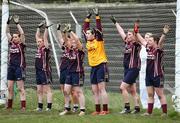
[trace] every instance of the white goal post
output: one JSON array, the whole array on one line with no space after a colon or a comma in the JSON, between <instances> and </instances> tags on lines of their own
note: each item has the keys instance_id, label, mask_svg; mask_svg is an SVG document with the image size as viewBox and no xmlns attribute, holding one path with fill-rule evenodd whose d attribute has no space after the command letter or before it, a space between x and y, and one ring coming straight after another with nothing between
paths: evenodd
<instances>
[{"instance_id":1,"label":"white goal post","mask_svg":"<svg viewBox=\"0 0 180 123\"><path fill-rule=\"evenodd\" d=\"M2 5L2 16L1 31L1 79L0 83L1 81L0 86L0 104L4 104L6 103L7 91L7 70L8 54L8 40L6 34L6 29L7 23L6 23L8 19L9 15L9 9L8 2L7 0L3 0Z\"/></svg>"},{"instance_id":2,"label":"white goal post","mask_svg":"<svg viewBox=\"0 0 180 123\"><path fill-rule=\"evenodd\" d=\"M180 0L178 0L177 3L177 14L175 14L174 10L173 13L176 17L176 36L175 51L175 95L172 96L172 100L174 103L174 105L175 111L180 112Z\"/></svg>"}]
</instances>

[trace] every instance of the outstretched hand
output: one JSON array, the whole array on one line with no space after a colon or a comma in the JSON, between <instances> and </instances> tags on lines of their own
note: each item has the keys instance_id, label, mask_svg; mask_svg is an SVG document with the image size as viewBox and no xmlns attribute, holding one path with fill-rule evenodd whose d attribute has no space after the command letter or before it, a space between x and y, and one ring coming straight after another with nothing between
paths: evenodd
<instances>
[{"instance_id":1,"label":"outstretched hand","mask_svg":"<svg viewBox=\"0 0 180 123\"><path fill-rule=\"evenodd\" d=\"M170 28L170 26L169 25L165 25L163 29L163 33L166 34L169 32Z\"/></svg>"},{"instance_id":2,"label":"outstretched hand","mask_svg":"<svg viewBox=\"0 0 180 123\"><path fill-rule=\"evenodd\" d=\"M73 31L71 29L71 24L65 24L65 26L63 30L64 33Z\"/></svg>"},{"instance_id":3,"label":"outstretched hand","mask_svg":"<svg viewBox=\"0 0 180 123\"><path fill-rule=\"evenodd\" d=\"M17 24L19 24L19 16L18 15L14 15L13 18L14 22Z\"/></svg>"},{"instance_id":4,"label":"outstretched hand","mask_svg":"<svg viewBox=\"0 0 180 123\"><path fill-rule=\"evenodd\" d=\"M57 30L60 30L61 26L61 23L58 23L57 26Z\"/></svg>"},{"instance_id":5,"label":"outstretched hand","mask_svg":"<svg viewBox=\"0 0 180 123\"><path fill-rule=\"evenodd\" d=\"M92 12L89 10L88 9L86 17L89 18L92 16Z\"/></svg>"},{"instance_id":6,"label":"outstretched hand","mask_svg":"<svg viewBox=\"0 0 180 123\"><path fill-rule=\"evenodd\" d=\"M138 33L139 31L139 24L140 20L139 19L135 21L134 26L134 33Z\"/></svg>"},{"instance_id":7,"label":"outstretched hand","mask_svg":"<svg viewBox=\"0 0 180 123\"><path fill-rule=\"evenodd\" d=\"M46 28L48 28L52 26L54 24L52 23L48 20L45 21Z\"/></svg>"},{"instance_id":8,"label":"outstretched hand","mask_svg":"<svg viewBox=\"0 0 180 123\"><path fill-rule=\"evenodd\" d=\"M99 12L98 8L94 8L93 11L96 16L100 15L99 14Z\"/></svg>"},{"instance_id":9,"label":"outstretched hand","mask_svg":"<svg viewBox=\"0 0 180 123\"><path fill-rule=\"evenodd\" d=\"M72 31L71 28L71 24L67 24L67 32L71 32Z\"/></svg>"},{"instance_id":10,"label":"outstretched hand","mask_svg":"<svg viewBox=\"0 0 180 123\"><path fill-rule=\"evenodd\" d=\"M50 23L52 24L46 25L46 28L48 28L52 26L54 24Z\"/></svg>"},{"instance_id":11,"label":"outstretched hand","mask_svg":"<svg viewBox=\"0 0 180 123\"><path fill-rule=\"evenodd\" d=\"M116 24L117 21L116 20L114 16L111 16L110 18L113 23Z\"/></svg>"},{"instance_id":12,"label":"outstretched hand","mask_svg":"<svg viewBox=\"0 0 180 123\"><path fill-rule=\"evenodd\" d=\"M11 16L9 16L7 22L7 24L11 24L10 23L13 17Z\"/></svg>"},{"instance_id":13,"label":"outstretched hand","mask_svg":"<svg viewBox=\"0 0 180 123\"><path fill-rule=\"evenodd\" d=\"M44 19L42 22L38 24L38 28L40 28L44 26L45 22Z\"/></svg>"}]
</instances>

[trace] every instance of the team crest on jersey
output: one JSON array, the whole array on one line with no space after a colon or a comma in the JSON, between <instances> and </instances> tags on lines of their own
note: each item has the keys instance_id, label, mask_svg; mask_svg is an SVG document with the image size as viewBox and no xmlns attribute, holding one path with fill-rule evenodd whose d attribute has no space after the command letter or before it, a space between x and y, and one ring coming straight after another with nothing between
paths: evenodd
<instances>
[{"instance_id":1,"label":"team crest on jersey","mask_svg":"<svg viewBox=\"0 0 180 123\"><path fill-rule=\"evenodd\" d=\"M124 51L126 53L131 53L132 51L132 45L127 45L126 43Z\"/></svg>"},{"instance_id":2,"label":"team crest on jersey","mask_svg":"<svg viewBox=\"0 0 180 123\"><path fill-rule=\"evenodd\" d=\"M86 46L88 50L88 51L92 51L96 50L97 47L97 43L95 42L91 42L87 43L87 46Z\"/></svg>"},{"instance_id":3,"label":"team crest on jersey","mask_svg":"<svg viewBox=\"0 0 180 123\"><path fill-rule=\"evenodd\" d=\"M19 48L15 47L11 47L10 49L10 53L19 53L20 52Z\"/></svg>"},{"instance_id":4,"label":"team crest on jersey","mask_svg":"<svg viewBox=\"0 0 180 123\"><path fill-rule=\"evenodd\" d=\"M148 53L147 54L147 59L149 59L154 60L155 58L156 50L149 48L146 49Z\"/></svg>"},{"instance_id":5,"label":"team crest on jersey","mask_svg":"<svg viewBox=\"0 0 180 123\"><path fill-rule=\"evenodd\" d=\"M62 54L62 57L68 58L69 57L69 53L65 52Z\"/></svg>"},{"instance_id":6,"label":"team crest on jersey","mask_svg":"<svg viewBox=\"0 0 180 123\"><path fill-rule=\"evenodd\" d=\"M125 49L125 51L123 52L127 53L131 53L132 51L132 49Z\"/></svg>"},{"instance_id":7,"label":"team crest on jersey","mask_svg":"<svg viewBox=\"0 0 180 123\"><path fill-rule=\"evenodd\" d=\"M12 44L10 47L10 53L19 53L20 51L19 47L16 45Z\"/></svg>"},{"instance_id":8,"label":"team crest on jersey","mask_svg":"<svg viewBox=\"0 0 180 123\"><path fill-rule=\"evenodd\" d=\"M148 59L154 60L155 58L154 54L148 54L147 56L147 60Z\"/></svg>"},{"instance_id":9,"label":"team crest on jersey","mask_svg":"<svg viewBox=\"0 0 180 123\"><path fill-rule=\"evenodd\" d=\"M41 54L42 56L41 52L43 52L39 49L38 49L36 54L35 57L36 58L41 58Z\"/></svg>"},{"instance_id":10,"label":"team crest on jersey","mask_svg":"<svg viewBox=\"0 0 180 123\"><path fill-rule=\"evenodd\" d=\"M36 58L41 58L41 53L37 53L35 57Z\"/></svg>"},{"instance_id":11,"label":"team crest on jersey","mask_svg":"<svg viewBox=\"0 0 180 123\"><path fill-rule=\"evenodd\" d=\"M76 52L73 51L70 55L69 53L69 59L71 60L75 60L76 58Z\"/></svg>"}]
</instances>

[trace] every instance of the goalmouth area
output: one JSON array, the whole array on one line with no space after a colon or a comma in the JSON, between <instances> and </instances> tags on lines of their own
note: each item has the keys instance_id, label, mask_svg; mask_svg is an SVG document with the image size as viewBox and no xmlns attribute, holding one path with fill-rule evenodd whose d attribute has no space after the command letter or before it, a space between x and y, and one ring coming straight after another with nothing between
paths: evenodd
<instances>
[{"instance_id":1,"label":"goalmouth area","mask_svg":"<svg viewBox=\"0 0 180 123\"><path fill-rule=\"evenodd\" d=\"M55 24L53 28L56 28L56 24L60 22L61 24L72 23L72 29L75 30L75 24L69 12L72 11L79 24L82 25L87 13L86 11L95 7L99 8L101 19L102 19L103 33L105 41L105 49L107 54L110 77L110 81L107 87L108 93L110 100L110 114L105 116L93 116L89 115L94 111L94 102L90 88L90 68L87 61L87 52L84 64L85 66L85 78L84 93L86 100L86 105L87 115L80 117L76 114L72 113L66 116L59 116L59 111L63 110L64 103L63 94L59 90L59 80L56 68L54 57L52 57L53 78L53 82L52 86L53 90L53 108L51 112L46 112L45 109L41 112L36 112L37 104L37 98L35 88L36 88L35 71L34 65L35 63L36 44L35 39L35 34L37 26L44 19L37 13L22 7L10 4L9 9L9 14L13 15L17 14L20 18L20 23L24 30L26 39L26 57L27 65L25 87L26 85L27 103L27 108L26 112L20 112L19 92L14 96L15 100L12 111L8 111L2 106L0 106L0 123L30 123L34 122L39 123L58 123L56 122L65 123L118 123L131 123L129 122L138 123L179 123L180 119L180 115L174 111L172 104L171 97L175 90L175 44L176 39L175 35L176 31L176 18L171 10L176 10L176 3L139 4L122 4L118 3L104 4L95 4L91 3L81 4L77 3L75 4L26 4L29 6L41 10L46 13L50 21ZM140 115L147 110L142 109L140 114L135 115L131 114L127 115L122 115L118 113L123 107L123 102L122 97L119 91L119 87L120 83L123 78L123 52L124 44L115 26L110 19L111 15L115 16L117 20L126 31L129 29L133 28L134 22L138 19L140 19L140 32L143 36L147 32L149 32L160 35L162 34L162 30L165 24L170 24L171 29L165 40L164 49L165 53L164 57L165 81L165 91L167 95L168 109L168 116L165 118L160 117L161 109L155 109L151 117L144 117ZM56 53L59 61L62 52L54 39ZM95 17L93 14L91 21L91 26L95 28ZM16 24L10 26L12 33L16 28ZM85 42L82 34L82 42L85 47ZM137 79L137 86L139 86L139 79Z\"/></svg>"},{"instance_id":2,"label":"goalmouth area","mask_svg":"<svg viewBox=\"0 0 180 123\"><path fill-rule=\"evenodd\" d=\"M162 29L165 24L170 24L171 29L166 38L164 48L165 53L164 57L165 81L165 86L166 92L174 93L175 75L175 39L176 19L172 11L176 9L176 3L170 3L148 4L86 4L75 4L37 4L33 4L27 5L34 8L44 11L47 15L50 21L55 24L55 29L57 23L61 22L63 24L67 23L71 23L74 31L75 29L75 24L69 12L71 10L80 25L83 25L83 22L86 16L86 11L91 8L98 7L100 11L100 15L102 19L102 23L105 42L105 46L108 59L109 63L110 79L110 83L108 83L108 90L115 91L119 91L119 87L120 83L123 78L123 48L124 44L114 25L110 19L111 15L115 16L117 20L122 26L126 31L133 27L134 22L138 19L140 19L140 32L143 36L147 31L160 36L162 33ZM10 15L14 15L16 14L20 16L20 22L24 30L26 38L26 46L27 44L26 53L27 66L26 79L26 83L25 81L27 87L33 87L36 85L35 80L34 58L36 49L35 37L35 33L37 25L44 19L37 13L28 9L10 4ZM54 58L52 59L53 77L53 85L56 89L59 85L58 76L55 65ZM85 86L90 86L89 77L90 68L88 65L86 57L85 62ZM61 51L58 46L55 40L55 47L58 58L58 61L61 55ZM91 27L95 26L94 15L91 20ZM12 32L16 29L14 24L11 28L12 28ZM82 34L82 41L85 47L85 42Z\"/></svg>"}]
</instances>

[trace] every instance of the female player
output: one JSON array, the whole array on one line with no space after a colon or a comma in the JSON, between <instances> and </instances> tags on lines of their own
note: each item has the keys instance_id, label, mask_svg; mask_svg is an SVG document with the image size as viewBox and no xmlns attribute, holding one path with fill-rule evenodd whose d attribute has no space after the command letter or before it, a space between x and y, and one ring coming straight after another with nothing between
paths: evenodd
<instances>
[{"instance_id":1,"label":"female player","mask_svg":"<svg viewBox=\"0 0 180 123\"><path fill-rule=\"evenodd\" d=\"M124 53L124 59L123 63L124 69L124 78L120 86L120 90L122 94L124 102L124 110L123 110L119 113L123 114L130 113L139 113L140 111L139 97L136 90L136 80L139 74L140 68L140 63L141 63L139 54L141 49L141 45L137 42L133 33L133 30L129 30L127 31L129 32L125 33L123 28L121 27L119 23L117 23L115 18L112 15L111 19L112 21L115 25L119 33L125 44ZM129 96L128 92L129 88L132 96L133 96L134 102L135 108L134 106L134 111L131 112L130 107Z\"/></svg>"},{"instance_id":2,"label":"female player","mask_svg":"<svg viewBox=\"0 0 180 123\"><path fill-rule=\"evenodd\" d=\"M152 35L146 43L145 39L140 35L139 30L139 24L140 23L136 22L134 28L134 32L135 32L138 39L141 43L142 45L146 47L147 51L147 58L146 77L146 84L148 95L148 107L147 112L142 115L148 116L152 114L153 107L154 103L154 93L156 92L159 98L161 104L162 110L162 116L166 116L167 114L167 107L166 98L163 91L164 75L164 67L162 62L163 62L164 51L163 50L164 39L166 35L169 31L169 26L167 25L164 26L162 36L161 34L160 40L156 35Z\"/></svg>"},{"instance_id":3,"label":"female player","mask_svg":"<svg viewBox=\"0 0 180 123\"><path fill-rule=\"evenodd\" d=\"M46 111L50 111L52 107L52 93L50 84L52 81L51 73L50 58L50 51L48 41L48 27L50 26L46 26L43 36L41 36L40 29L40 28L44 26L45 22L43 20L38 26L35 37L36 39L37 46L37 50L35 58L35 64L36 74L37 90L38 102L38 106L37 111L42 111L43 107L43 94L45 93L47 97L47 106Z\"/></svg>"},{"instance_id":4,"label":"female player","mask_svg":"<svg viewBox=\"0 0 180 123\"><path fill-rule=\"evenodd\" d=\"M106 90L106 82L108 82L109 75L107 65L107 59L104 47L104 43L102 31L101 21L98 10L97 8L93 10L96 16L96 28L98 29L90 29L90 18L92 14L89 12L84 22L83 31L85 36L86 42L87 40L86 46L88 53L88 60L89 64L91 67L91 72L90 76L92 88L92 90L95 102L96 111L91 114L94 115L104 115L109 114L108 105L108 96ZM102 101L103 106L103 110L101 112L101 102ZM100 99L103 99L101 101L100 100Z\"/></svg>"},{"instance_id":5,"label":"female player","mask_svg":"<svg viewBox=\"0 0 180 123\"><path fill-rule=\"evenodd\" d=\"M25 39L24 32L19 23L19 16L15 15L14 14L13 19L17 27L18 31L11 36L9 28L9 25L12 18L12 16L10 17L9 18L7 22L6 34L8 38L9 44L9 55L8 72L7 78L8 82L8 100L7 109L12 109L13 97L13 87L15 80L17 83L17 85L20 92L21 108L22 111L25 111L26 105L26 99L24 86L25 74L25 69L26 65L25 60Z\"/></svg>"},{"instance_id":6,"label":"female player","mask_svg":"<svg viewBox=\"0 0 180 123\"><path fill-rule=\"evenodd\" d=\"M80 107L80 111L79 116L81 116L85 115L85 99L81 86L83 85L84 81L84 68L83 66L84 54L85 56L82 45L78 37L71 29L70 23L67 27L68 34L66 38L68 39L67 48L68 46L68 56L69 62L68 62L66 78L64 88L65 103L65 107L64 111L59 114L59 115L63 115L67 114L70 110L70 95L72 91L73 90L76 95L77 95Z\"/></svg>"},{"instance_id":7,"label":"female player","mask_svg":"<svg viewBox=\"0 0 180 123\"><path fill-rule=\"evenodd\" d=\"M70 41L71 40L67 40L70 38L67 38L67 33L68 35L67 29L67 25L66 23L64 30L63 28L63 32L60 30L61 26L61 24L58 24L57 27L57 34L59 42L61 46L60 48L61 48L63 52L61 57L60 60L60 90L62 91L63 95L65 95L64 92L65 94L64 87L66 78L68 70L67 67L68 69L69 60L68 55L70 48L68 48ZM73 105L73 112L77 112L78 110L79 105L78 107L78 105L79 101L78 103L78 98L76 94L74 93L73 88L71 94Z\"/></svg>"},{"instance_id":8,"label":"female player","mask_svg":"<svg viewBox=\"0 0 180 123\"><path fill-rule=\"evenodd\" d=\"M145 84L146 69L146 65L147 55L146 49L143 45L142 48L140 52L141 60L141 68L139 78L140 86L139 84L140 92L140 97L141 103L143 108L147 109L148 105L147 107L148 104L147 103L148 94L147 96L147 90ZM154 108L160 108L161 105L157 95L155 92L154 99L155 99L154 102L155 102L154 104ZM152 35L152 33L147 32L146 34L145 32L144 38L147 42L148 40Z\"/></svg>"}]
</instances>

